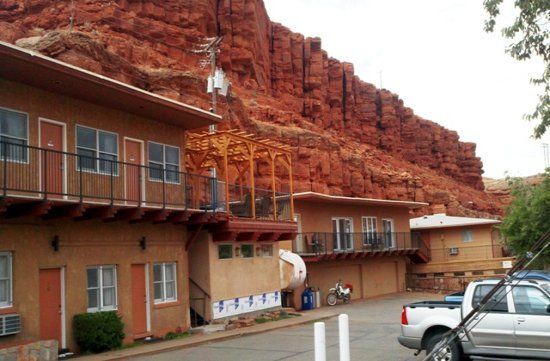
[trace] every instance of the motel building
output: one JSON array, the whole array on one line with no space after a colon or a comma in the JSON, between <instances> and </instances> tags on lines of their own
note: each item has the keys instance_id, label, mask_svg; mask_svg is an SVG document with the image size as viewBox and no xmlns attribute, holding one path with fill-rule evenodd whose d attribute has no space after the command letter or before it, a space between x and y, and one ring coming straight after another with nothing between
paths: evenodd
<instances>
[{"instance_id":1,"label":"motel building","mask_svg":"<svg viewBox=\"0 0 550 361\"><path fill-rule=\"evenodd\" d=\"M242 132L225 130L208 133L207 126L222 123L219 116L21 48L0 41L0 326L0 348L15 344L40 340L57 340L59 349L78 351L73 335L72 321L75 314L114 310L122 317L126 344L145 337L161 337L168 332L185 331L201 321L213 321L281 306L281 274L279 241L295 239L297 231L293 208L291 155L288 147L267 139L259 139ZM265 188L257 187L255 179L258 161L270 172L260 179ZM291 276L293 267L291 263L282 268ZM212 178L211 168L216 168L217 178ZM285 175L275 182L275 174Z\"/></svg>"}]
</instances>

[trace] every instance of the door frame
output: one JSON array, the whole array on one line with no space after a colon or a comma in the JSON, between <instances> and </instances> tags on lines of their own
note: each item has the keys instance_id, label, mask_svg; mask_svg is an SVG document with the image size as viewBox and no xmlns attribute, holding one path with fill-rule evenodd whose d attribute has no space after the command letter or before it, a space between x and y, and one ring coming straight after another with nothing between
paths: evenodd
<instances>
[{"instance_id":1,"label":"door frame","mask_svg":"<svg viewBox=\"0 0 550 361\"><path fill-rule=\"evenodd\" d=\"M132 141L141 144L140 155L141 159L140 166L141 177L142 181L141 188L141 204L138 205L144 205L146 200L145 185L145 174L143 174L145 169L144 167L145 157L144 153L145 149L145 142L142 140L130 137L124 136L123 139L124 144L123 145L124 150L123 153L124 158L123 162L125 163L124 170L124 198L127 199L127 175L126 162L127 164L126 157L126 140Z\"/></svg>"},{"instance_id":2,"label":"door frame","mask_svg":"<svg viewBox=\"0 0 550 361\"><path fill-rule=\"evenodd\" d=\"M346 242L344 238L344 240L340 239L340 235L341 233L339 229L337 233L336 230L332 230L333 234L337 234L337 237L339 241L339 245L340 246L336 249L333 244L333 250L338 251L344 251L353 250L355 245L354 244L354 238L353 229L354 231L353 222L353 217L333 216L335 217L331 217L331 223L334 224L334 221L342 220L343 219L349 221L350 226L350 230L349 234L351 246L350 248L346 247ZM342 246L342 245L345 247L339 247ZM338 224L338 222L335 223Z\"/></svg>"},{"instance_id":3,"label":"door frame","mask_svg":"<svg viewBox=\"0 0 550 361\"><path fill-rule=\"evenodd\" d=\"M60 280L59 278L60 286L61 313L60 321L61 325L61 338L60 342L59 349L67 349L67 341L66 318L66 302L65 295L66 297L65 278L66 278L65 273L65 266L61 266L59 267L55 267L39 268L39 272L45 270L58 269L60 273Z\"/></svg>"},{"instance_id":4,"label":"door frame","mask_svg":"<svg viewBox=\"0 0 550 361\"><path fill-rule=\"evenodd\" d=\"M38 147L41 148L42 135L41 130L41 123L44 122L56 125L62 126L62 140L63 146L62 152L64 152L63 157L63 165L64 163L62 179L63 183L62 187L63 197L62 199L67 199L67 155L64 153L67 153L67 127L66 123L50 119L49 118L39 117L38 120ZM40 195L43 195L42 188L42 157L39 157L39 163L38 167L39 171L39 187L41 191Z\"/></svg>"}]
</instances>

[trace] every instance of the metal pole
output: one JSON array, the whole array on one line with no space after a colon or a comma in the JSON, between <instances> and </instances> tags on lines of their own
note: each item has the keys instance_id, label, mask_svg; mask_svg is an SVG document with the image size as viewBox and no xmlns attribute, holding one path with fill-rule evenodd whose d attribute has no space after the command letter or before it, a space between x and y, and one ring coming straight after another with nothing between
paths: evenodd
<instances>
[{"instance_id":1,"label":"metal pole","mask_svg":"<svg viewBox=\"0 0 550 361\"><path fill-rule=\"evenodd\" d=\"M339 341L340 357L340 361L350 361L350 354L349 331L349 319L347 314L342 314L338 317L339 325Z\"/></svg>"},{"instance_id":2,"label":"metal pole","mask_svg":"<svg viewBox=\"0 0 550 361\"><path fill-rule=\"evenodd\" d=\"M326 350L325 327L325 322L314 322L314 349L315 361L326 361Z\"/></svg>"},{"instance_id":3,"label":"metal pole","mask_svg":"<svg viewBox=\"0 0 550 361\"><path fill-rule=\"evenodd\" d=\"M6 150L7 143L3 142L1 144L2 148L3 162L4 162L3 167L4 168L3 171L4 172L3 177L3 196L5 197L7 193L7 148Z\"/></svg>"}]
</instances>

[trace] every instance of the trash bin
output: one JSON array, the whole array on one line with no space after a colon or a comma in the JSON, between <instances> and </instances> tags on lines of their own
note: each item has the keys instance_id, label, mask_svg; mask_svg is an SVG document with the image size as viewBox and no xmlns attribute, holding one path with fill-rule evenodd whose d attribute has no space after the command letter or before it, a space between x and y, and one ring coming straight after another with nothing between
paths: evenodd
<instances>
[{"instance_id":1,"label":"trash bin","mask_svg":"<svg viewBox=\"0 0 550 361\"><path fill-rule=\"evenodd\" d=\"M302 310L309 310L313 309L313 293L310 288L306 288L302 293L301 297L302 299Z\"/></svg>"}]
</instances>

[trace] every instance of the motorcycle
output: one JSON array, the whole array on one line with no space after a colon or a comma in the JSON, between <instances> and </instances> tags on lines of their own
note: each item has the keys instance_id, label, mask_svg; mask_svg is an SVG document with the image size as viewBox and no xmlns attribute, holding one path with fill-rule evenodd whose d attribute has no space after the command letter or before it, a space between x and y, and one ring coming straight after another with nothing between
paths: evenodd
<instances>
[{"instance_id":1,"label":"motorcycle","mask_svg":"<svg viewBox=\"0 0 550 361\"><path fill-rule=\"evenodd\" d=\"M326 298L327 305L333 306L337 304L337 300L341 299L345 303L349 303L351 300L352 286L346 284L346 287L343 286L341 280L338 280L335 287L330 289L328 294Z\"/></svg>"}]
</instances>

